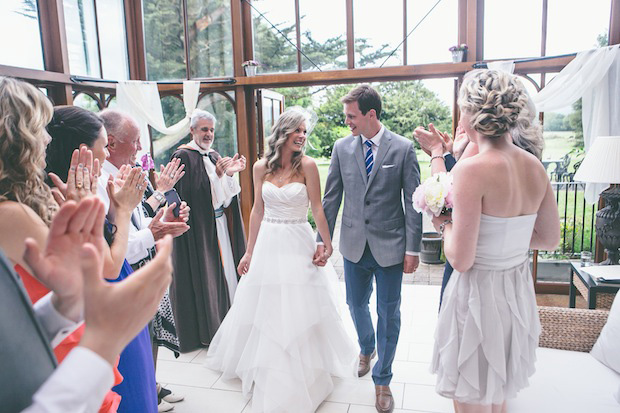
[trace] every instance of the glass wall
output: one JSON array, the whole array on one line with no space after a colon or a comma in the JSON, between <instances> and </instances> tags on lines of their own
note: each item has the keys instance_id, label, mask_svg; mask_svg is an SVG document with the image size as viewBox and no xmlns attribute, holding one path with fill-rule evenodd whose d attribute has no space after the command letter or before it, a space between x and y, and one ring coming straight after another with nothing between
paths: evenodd
<instances>
[{"instance_id":1,"label":"glass wall","mask_svg":"<svg viewBox=\"0 0 620 413\"><path fill-rule=\"evenodd\" d=\"M548 21L546 55L551 56L572 53L607 45L610 18L611 0L590 0L586 2L571 2L570 6L563 0L548 0Z\"/></svg>"},{"instance_id":2,"label":"glass wall","mask_svg":"<svg viewBox=\"0 0 620 413\"><path fill-rule=\"evenodd\" d=\"M97 0L96 5L97 15L97 19L99 23L99 42L101 50L101 54L103 74L103 78L115 80L127 80L129 77L129 72L124 10L123 0Z\"/></svg>"},{"instance_id":3,"label":"glass wall","mask_svg":"<svg viewBox=\"0 0 620 413\"><path fill-rule=\"evenodd\" d=\"M403 40L403 0L382 0L379 7L376 0L356 0L353 5L354 13L355 59L355 67L373 67L403 65L403 50L402 45L391 55L394 50Z\"/></svg>"},{"instance_id":4,"label":"glass wall","mask_svg":"<svg viewBox=\"0 0 620 413\"><path fill-rule=\"evenodd\" d=\"M96 100L91 96L85 93L78 93L74 98L73 105L86 109L93 112L99 112L100 110L99 106Z\"/></svg>"},{"instance_id":5,"label":"glass wall","mask_svg":"<svg viewBox=\"0 0 620 413\"><path fill-rule=\"evenodd\" d=\"M212 113L217 119L215 130L215 139L212 147L224 157L227 156L233 157L238 151L237 136L236 117L233 105L231 100L219 93L212 93L204 96L198 101L198 108ZM234 92L226 92L230 98L234 99Z\"/></svg>"},{"instance_id":6,"label":"glass wall","mask_svg":"<svg viewBox=\"0 0 620 413\"><path fill-rule=\"evenodd\" d=\"M221 94L217 93L204 95L198 102L198 108L205 110L213 114L217 119L215 131L215 140L213 144L213 149L217 151L223 156L233 156L237 151L237 141L236 118L233 105L230 100ZM151 134L153 142L153 148L156 170L159 170L159 165L165 165L179 146L189 142L191 138L190 134L174 142L166 141L163 135L151 127ZM175 124L184 118L185 114L182 97L178 96L165 96L161 101L165 124L168 126ZM223 92L228 94L228 96L234 98L234 92Z\"/></svg>"},{"instance_id":7,"label":"glass wall","mask_svg":"<svg viewBox=\"0 0 620 413\"><path fill-rule=\"evenodd\" d=\"M419 64L445 62L451 61L451 53L448 49L458 43L458 5L457 0L444 0L438 4L436 0L407 1L407 33L413 31L407 40L407 64Z\"/></svg>"},{"instance_id":8,"label":"glass wall","mask_svg":"<svg viewBox=\"0 0 620 413\"><path fill-rule=\"evenodd\" d=\"M0 3L0 43L2 47L2 51L0 54L0 64L26 68L43 70L44 66L41 39L36 0L2 0Z\"/></svg>"},{"instance_id":9,"label":"glass wall","mask_svg":"<svg viewBox=\"0 0 620 413\"><path fill-rule=\"evenodd\" d=\"M69 61L70 72L74 75L94 77L102 77L99 60L96 21L95 8L93 0L63 0L64 13Z\"/></svg>"},{"instance_id":10,"label":"glass wall","mask_svg":"<svg viewBox=\"0 0 620 413\"><path fill-rule=\"evenodd\" d=\"M267 0L262 0L258 2L252 2L253 29L254 35L254 59L260 62L257 72L260 73L297 72L297 51L295 47L296 41L295 8L295 1Z\"/></svg>"},{"instance_id":11,"label":"glass wall","mask_svg":"<svg viewBox=\"0 0 620 413\"><path fill-rule=\"evenodd\" d=\"M149 80L174 80L186 78L185 47L183 24L183 9L181 0L143 0L143 14L145 37L147 76Z\"/></svg>"},{"instance_id":12,"label":"glass wall","mask_svg":"<svg viewBox=\"0 0 620 413\"><path fill-rule=\"evenodd\" d=\"M318 70L317 66L324 70L331 70L347 68L346 31L346 10L344 1L322 0L300 0L300 26L302 50L309 58L302 56L302 71L314 71Z\"/></svg>"},{"instance_id":13,"label":"glass wall","mask_svg":"<svg viewBox=\"0 0 620 413\"><path fill-rule=\"evenodd\" d=\"M230 0L187 0L188 18L188 30L190 50L190 77L220 77L233 75L232 42L232 34Z\"/></svg>"},{"instance_id":14,"label":"glass wall","mask_svg":"<svg viewBox=\"0 0 620 413\"><path fill-rule=\"evenodd\" d=\"M536 57L541 55L542 23L542 13L543 7L542 0L521 0L517 2L508 2L501 0L486 0L484 6L484 59L500 59L513 58Z\"/></svg>"}]
</instances>

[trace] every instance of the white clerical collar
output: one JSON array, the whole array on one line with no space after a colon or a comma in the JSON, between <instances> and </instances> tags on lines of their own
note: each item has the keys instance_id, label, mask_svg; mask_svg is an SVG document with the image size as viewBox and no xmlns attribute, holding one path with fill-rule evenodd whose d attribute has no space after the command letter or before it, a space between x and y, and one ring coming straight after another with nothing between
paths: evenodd
<instances>
[{"instance_id":1,"label":"white clerical collar","mask_svg":"<svg viewBox=\"0 0 620 413\"><path fill-rule=\"evenodd\" d=\"M202 149L193 139L186 145L189 147L199 152L200 154L205 155L213 151L213 149L209 148L209 150L206 150Z\"/></svg>"},{"instance_id":2,"label":"white clerical collar","mask_svg":"<svg viewBox=\"0 0 620 413\"><path fill-rule=\"evenodd\" d=\"M380 143L380 141L384 133L385 129L384 125L381 124L381 127L377 134L373 137L372 138L368 138L363 135L361 135L362 139L362 142L369 141L370 141L375 145L378 147Z\"/></svg>"}]
</instances>

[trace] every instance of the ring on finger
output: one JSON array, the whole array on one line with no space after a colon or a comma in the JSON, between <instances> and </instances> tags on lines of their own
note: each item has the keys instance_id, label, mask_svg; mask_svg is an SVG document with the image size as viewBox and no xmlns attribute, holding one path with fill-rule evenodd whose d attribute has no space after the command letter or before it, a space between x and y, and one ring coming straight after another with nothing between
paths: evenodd
<instances>
[{"instance_id":1,"label":"ring on finger","mask_svg":"<svg viewBox=\"0 0 620 413\"><path fill-rule=\"evenodd\" d=\"M76 187L77 189L81 189L83 185L82 182L76 182Z\"/></svg>"}]
</instances>

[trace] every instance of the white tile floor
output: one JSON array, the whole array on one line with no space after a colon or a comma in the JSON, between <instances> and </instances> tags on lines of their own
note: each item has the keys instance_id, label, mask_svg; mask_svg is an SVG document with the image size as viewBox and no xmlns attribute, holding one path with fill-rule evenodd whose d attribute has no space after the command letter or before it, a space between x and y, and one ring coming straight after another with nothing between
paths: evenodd
<instances>
[{"instance_id":1,"label":"white tile floor","mask_svg":"<svg viewBox=\"0 0 620 413\"><path fill-rule=\"evenodd\" d=\"M402 295L401 316L402 324L400 337L393 369L394 374L391 386L396 406L395 413L410 412L452 412L452 402L437 395L434 390L435 377L428 372L431 359L434 329L436 321L440 286L430 285L403 285ZM251 399L242 395L239 381L225 381L220 378L220 374L203 366L206 350L184 354L176 360L170 351L162 348L159 353L157 372L158 381L174 391L185 395L185 400L175 404L174 413L247 413L251 411ZM370 374L361 379L335 379L335 389L318 410L319 413L376 413L374 406L374 386ZM351 337L356 337L343 297L343 318ZM374 295L371 299L371 307L374 313L375 300Z\"/></svg>"}]
</instances>

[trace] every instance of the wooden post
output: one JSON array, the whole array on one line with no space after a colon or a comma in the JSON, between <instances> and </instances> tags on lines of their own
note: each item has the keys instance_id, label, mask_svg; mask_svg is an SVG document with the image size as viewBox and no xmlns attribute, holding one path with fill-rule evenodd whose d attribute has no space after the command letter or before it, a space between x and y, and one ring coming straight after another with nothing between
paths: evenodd
<instances>
[{"instance_id":1,"label":"wooden post","mask_svg":"<svg viewBox=\"0 0 620 413\"><path fill-rule=\"evenodd\" d=\"M69 65L63 6L62 0L50 0L39 2L38 6L44 62L46 71L56 72L69 75ZM67 84L62 85L48 86L48 95L55 105L73 105L73 100L72 87Z\"/></svg>"}]
</instances>

